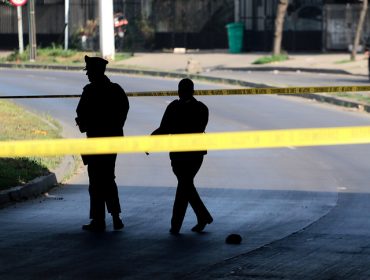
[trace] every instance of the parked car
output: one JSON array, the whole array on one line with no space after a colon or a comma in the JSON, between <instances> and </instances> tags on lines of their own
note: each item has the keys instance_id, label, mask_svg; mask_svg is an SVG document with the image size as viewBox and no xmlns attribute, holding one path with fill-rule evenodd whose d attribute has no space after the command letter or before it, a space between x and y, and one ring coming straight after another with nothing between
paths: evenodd
<instances>
[{"instance_id":1,"label":"parked car","mask_svg":"<svg viewBox=\"0 0 370 280\"><path fill-rule=\"evenodd\" d=\"M308 30L313 31L317 31L322 30L322 5L308 4L300 7L295 11L290 14L284 21L284 29L287 30L305 31Z\"/></svg>"}]
</instances>

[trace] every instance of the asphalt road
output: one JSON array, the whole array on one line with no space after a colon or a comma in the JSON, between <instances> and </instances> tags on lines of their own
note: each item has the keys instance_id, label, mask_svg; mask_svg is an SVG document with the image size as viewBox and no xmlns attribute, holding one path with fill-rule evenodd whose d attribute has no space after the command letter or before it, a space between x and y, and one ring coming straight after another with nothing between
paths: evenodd
<instances>
[{"instance_id":1,"label":"asphalt road","mask_svg":"<svg viewBox=\"0 0 370 280\"><path fill-rule=\"evenodd\" d=\"M343 146L311 147L225 151L209 151L195 182L199 192L215 221L201 235L190 231L197 221L190 207L179 237L168 233L176 183L167 153L119 155L116 170L125 229L113 232L111 219L107 219L107 231L101 234L81 231L81 224L88 222L88 178L84 172L68 184L50 194L49 198L35 199L0 210L0 279L172 279L176 278L199 279L369 279L370 215L368 180L370 157L368 145L347 145ZM206 132L322 127L359 126L370 125L370 115L299 98L276 96L212 96L198 98L210 108L210 121ZM3 95L38 94L79 94L87 79L82 73L12 70L0 70L0 91ZM157 128L167 104L175 98L159 97L130 97L131 106L124 135L147 135ZM18 102L29 110L48 113L60 121L69 137L83 137L74 126L75 109L78 99L26 99ZM175 90L179 81L129 76L109 75L113 82L118 82L126 91ZM244 241L239 245L225 244L225 238L232 233L239 233ZM196 83L196 89L222 88L214 84ZM302 74L295 82L297 86L305 82Z\"/></svg>"},{"instance_id":2,"label":"asphalt road","mask_svg":"<svg viewBox=\"0 0 370 280\"><path fill-rule=\"evenodd\" d=\"M334 86L357 85L368 85L369 81L368 77L362 76L341 75L333 74L318 74L290 72L272 71L268 72L248 71L247 72L241 71L216 71L205 73L205 75L219 77L245 80L251 82L269 84L273 86Z\"/></svg>"}]
</instances>

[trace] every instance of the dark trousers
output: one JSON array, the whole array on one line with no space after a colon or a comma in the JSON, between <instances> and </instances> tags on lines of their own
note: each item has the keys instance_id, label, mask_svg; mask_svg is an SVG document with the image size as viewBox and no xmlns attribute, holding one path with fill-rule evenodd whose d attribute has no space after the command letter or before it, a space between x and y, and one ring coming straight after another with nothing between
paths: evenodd
<instances>
[{"instance_id":1,"label":"dark trousers","mask_svg":"<svg viewBox=\"0 0 370 280\"><path fill-rule=\"evenodd\" d=\"M90 200L90 219L105 219L105 204L107 207L108 212L114 215L118 215L121 211L118 194L118 190L115 181L115 165L117 154L110 154L106 155L93 155L89 156L87 167L90 184L89 188Z\"/></svg>"},{"instance_id":2,"label":"dark trousers","mask_svg":"<svg viewBox=\"0 0 370 280\"><path fill-rule=\"evenodd\" d=\"M173 208L173 214L171 222L171 226L177 228L181 228L184 219L188 204L189 202L197 217L198 221L208 220L211 216L201 199L194 185L194 178L199 170L202 164L203 160L203 155L197 155L195 156L183 156L176 158L172 158L171 163L173 171L176 176L178 180L178 183L175 200Z\"/></svg>"}]
</instances>

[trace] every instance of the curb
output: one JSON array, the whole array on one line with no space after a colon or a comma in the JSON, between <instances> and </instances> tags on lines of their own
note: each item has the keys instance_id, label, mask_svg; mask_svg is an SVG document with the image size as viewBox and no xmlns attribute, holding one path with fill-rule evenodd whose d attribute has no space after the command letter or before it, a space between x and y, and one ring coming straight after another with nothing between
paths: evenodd
<instances>
[{"instance_id":1,"label":"curb","mask_svg":"<svg viewBox=\"0 0 370 280\"><path fill-rule=\"evenodd\" d=\"M253 67L222 67L208 68L212 71L256 71L267 72L276 70L283 72L298 72L296 71L311 73L333 74L346 75L368 77L368 75L360 74L355 74L345 70L340 69L306 68L302 67L260 66ZM80 71L83 66L63 65L32 64L8 63L0 63L0 68L27 69L38 69L61 70L76 70ZM143 74L147 74L151 73L154 74L159 73L156 75L161 76L165 73L169 77L176 77L180 75L186 75L183 77L196 76L203 76L201 75L197 75L167 71L145 70L125 68L109 67L108 66L107 71L114 72L130 74L138 73Z\"/></svg>"},{"instance_id":2,"label":"curb","mask_svg":"<svg viewBox=\"0 0 370 280\"><path fill-rule=\"evenodd\" d=\"M211 70L214 71L218 71L222 70L229 71L261 71L265 72L277 70L277 71L286 72L298 72L296 71L311 73L335 74L347 75L358 76L366 77L369 75L360 74L356 74L340 69L332 69L312 68L290 67L281 67L265 66L261 67L258 66L254 67L217 67Z\"/></svg>"},{"instance_id":3,"label":"curb","mask_svg":"<svg viewBox=\"0 0 370 280\"><path fill-rule=\"evenodd\" d=\"M360 108L360 106L363 106L363 110L367 112L370 112L370 105L363 104L355 102L334 98L336 97L331 97L319 94L314 94L311 93L307 94L303 94L287 95L283 94L281 95L290 96L294 96L306 98L310 99L314 99L314 100L340 106L342 107L355 108Z\"/></svg>"},{"instance_id":4,"label":"curb","mask_svg":"<svg viewBox=\"0 0 370 280\"><path fill-rule=\"evenodd\" d=\"M59 166L52 170L50 174L43 176L38 177L28 182L27 185L23 186L14 187L8 190L0 191L0 206L13 202L21 201L22 199L26 199L37 196L46 192L47 192L53 188L65 178L69 174L74 171L75 165L75 161L73 156L67 155L63 160Z\"/></svg>"},{"instance_id":5,"label":"curb","mask_svg":"<svg viewBox=\"0 0 370 280\"><path fill-rule=\"evenodd\" d=\"M237 84L243 86L249 87L264 88L271 87L265 84L255 83L237 80L224 78L215 77L211 77L203 75L190 74L184 73L180 73L168 71L144 70L135 69L119 68L107 67L106 72L127 74L142 75L146 75L154 77L182 78L201 79L206 79L212 82L218 82L232 84ZM4 63L0 63L0 68L21 69L31 69L54 70L81 71L82 67L80 66L47 65L37 64L24 64Z\"/></svg>"}]
</instances>

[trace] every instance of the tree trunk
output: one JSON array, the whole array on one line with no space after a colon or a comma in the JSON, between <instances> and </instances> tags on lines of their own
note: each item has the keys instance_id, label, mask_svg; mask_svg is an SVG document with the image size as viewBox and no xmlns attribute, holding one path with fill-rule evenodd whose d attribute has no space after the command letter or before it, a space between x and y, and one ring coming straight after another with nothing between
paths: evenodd
<instances>
[{"instance_id":1,"label":"tree trunk","mask_svg":"<svg viewBox=\"0 0 370 280\"><path fill-rule=\"evenodd\" d=\"M273 55L277 55L280 54L281 50L282 35L284 18L286 13L287 8L289 4L289 0L279 0L278 2L277 13L275 23L274 42Z\"/></svg>"},{"instance_id":2,"label":"tree trunk","mask_svg":"<svg viewBox=\"0 0 370 280\"><path fill-rule=\"evenodd\" d=\"M351 60L355 60L356 58L357 50L361 33L363 25L366 15L367 8L368 4L368 0L363 0L363 6L361 11L356 34L351 55Z\"/></svg>"}]
</instances>

